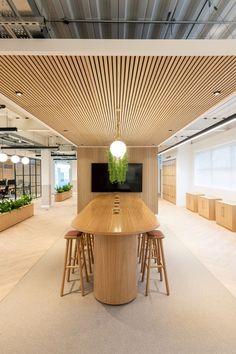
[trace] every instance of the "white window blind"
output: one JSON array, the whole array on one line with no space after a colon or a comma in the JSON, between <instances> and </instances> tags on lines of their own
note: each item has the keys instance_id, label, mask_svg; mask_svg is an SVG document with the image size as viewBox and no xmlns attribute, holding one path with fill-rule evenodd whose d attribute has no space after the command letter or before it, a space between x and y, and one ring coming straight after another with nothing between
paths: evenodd
<instances>
[{"instance_id":1,"label":"white window blind","mask_svg":"<svg viewBox=\"0 0 236 354\"><path fill-rule=\"evenodd\" d=\"M195 185L218 188L224 188L229 189L236 190L236 143L230 144L214 148L209 150L203 151L196 153L194 163L194 181Z\"/></svg>"}]
</instances>

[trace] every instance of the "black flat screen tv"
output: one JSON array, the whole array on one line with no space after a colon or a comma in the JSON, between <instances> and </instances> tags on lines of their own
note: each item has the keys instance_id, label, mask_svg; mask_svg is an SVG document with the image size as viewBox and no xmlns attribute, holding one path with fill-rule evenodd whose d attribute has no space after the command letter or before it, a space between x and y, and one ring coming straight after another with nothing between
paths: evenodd
<instances>
[{"instance_id":1,"label":"black flat screen tv","mask_svg":"<svg viewBox=\"0 0 236 354\"><path fill-rule=\"evenodd\" d=\"M92 192L142 192L142 163L129 163L128 166L127 177L126 182L122 184L116 183L112 184L109 180L108 165L107 163L91 163L91 188Z\"/></svg>"}]
</instances>

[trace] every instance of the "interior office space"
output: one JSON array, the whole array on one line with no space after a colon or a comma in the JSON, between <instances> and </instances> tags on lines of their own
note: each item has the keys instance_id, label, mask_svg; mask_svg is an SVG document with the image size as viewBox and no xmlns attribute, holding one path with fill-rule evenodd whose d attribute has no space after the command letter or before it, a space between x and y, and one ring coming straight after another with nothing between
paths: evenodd
<instances>
[{"instance_id":1,"label":"interior office space","mask_svg":"<svg viewBox=\"0 0 236 354\"><path fill-rule=\"evenodd\" d=\"M4 354L19 353L219 353L235 353L236 280L235 276L236 194L236 80L235 1L107 1L5 1L0 4L0 74L0 306L1 326L0 346ZM125 181L118 172L109 170L114 162L121 167L127 166ZM111 143L122 141L117 151L111 149ZM121 156L119 149L128 149ZM112 178L122 183L111 183Z\"/></svg>"}]
</instances>

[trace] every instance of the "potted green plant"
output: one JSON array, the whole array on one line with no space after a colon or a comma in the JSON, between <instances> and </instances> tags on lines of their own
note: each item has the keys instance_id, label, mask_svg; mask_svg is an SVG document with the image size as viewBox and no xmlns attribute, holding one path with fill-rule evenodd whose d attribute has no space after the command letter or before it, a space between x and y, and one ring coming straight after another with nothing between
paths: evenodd
<instances>
[{"instance_id":1,"label":"potted green plant","mask_svg":"<svg viewBox=\"0 0 236 354\"><path fill-rule=\"evenodd\" d=\"M14 200L2 200L0 203L0 231L2 231L28 218L34 215L34 209L31 196L27 195L24 195L18 199Z\"/></svg>"},{"instance_id":2,"label":"potted green plant","mask_svg":"<svg viewBox=\"0 0 236 354\"><path fill-rule=\"evenodd\" d=\"M65 200L71 197L72 197L72 191L73 185L69 183L66 184L61 186L56 186L55 190L56 190L55 198L55 202L60 202Z\"/></svg>"}]
</instances>

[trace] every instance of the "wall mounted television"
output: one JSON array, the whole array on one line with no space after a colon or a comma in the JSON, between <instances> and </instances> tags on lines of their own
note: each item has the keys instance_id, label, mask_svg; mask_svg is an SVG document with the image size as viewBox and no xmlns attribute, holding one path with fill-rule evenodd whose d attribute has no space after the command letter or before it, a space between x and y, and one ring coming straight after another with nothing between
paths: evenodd
<instances>
[{"instance_id":1,"label":"wall mounted television","mask_svg":"<svg viewBox=\"0 0 236 354\"><path fill-rule=\"evenodd\" d=\"M142 192L142 167L143 167L142 163L129 163L128 166L127 177L126 182L122 184L116 183L112 184L109 180L108 165L107 163L91 163L91 191L94 192Z\"/></svg>"}]
</instances>

